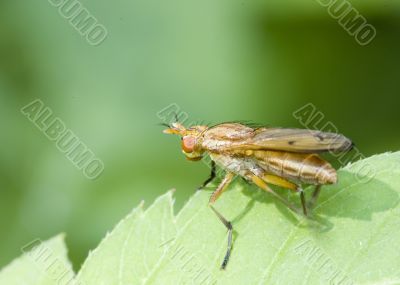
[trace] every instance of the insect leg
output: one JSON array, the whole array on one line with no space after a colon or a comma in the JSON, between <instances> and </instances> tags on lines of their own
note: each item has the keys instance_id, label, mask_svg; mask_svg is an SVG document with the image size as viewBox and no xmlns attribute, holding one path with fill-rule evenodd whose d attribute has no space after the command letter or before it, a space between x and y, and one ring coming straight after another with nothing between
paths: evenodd
<instances>
[{"instance_id":1,"label":"insect leg","mask_svg":"<svg viewBox=\"0 0 400 285\"><path fill-rule=\"evenodd\" d=\"M211 164L211 171L210 175L203 183L198 189L199 190L203 188L216 177L216 165L214 161L212 159Z\"/></svg>"},{"instance_id":2,"label":"insect leg","mask_svg":"<svg viewBox=\"0 0 400 285\"><path fill-rule=\"evenodd\" d=\"M265 175L261 178L267 183L269 183L275 185L292 190L297 192L298 187L296 184L292 183L281 177L274 175L266 174L268 175Z\"/></svg>"},{"instance_id":3,"label":"insect leg","mask_svg":"<svg viewBox=\"0 0 400 285\"><path fill-rule=\"evenodd\" d=\"M296 213L299 213L298 209L297 209L287 201L284 199L270 188L262 179L257 176L250 174L249 177L256 185L265 191L270 193L289 208Z\"/></svg>"},{"instance_id":4,"label":"insect leg","mask_svg":"<svg viewBox=\"0 0 400 285\"><path fill-rule=\"evenodd\" d=\"M230 172L228 172L224 178L218 186L216 190L212 193L209 202L209 204L213 204L219 197L222 193L227 187L230 183L234 177L234 174Z\"/></svg>"},{"instance_id":5,"label":"insect leg","mask_svg":"<svg viewBox=\"0 0 400 285\"><path fill-rule=\"evenodd\" d=\"M212 205L218 198L231 182L234 176L234 174L229 172L226 175L222 182L221 182L217 188L212 194L209 201L209 205L213 211L228 230L228 239L227 250L225 256L221 265L221 269L225 269L229 260L232 248L232 236L233 228L231 222L227 220L215 209Z\"/></svg>"},{"instance_id":6,"label":"insect leg","mask_svg":"<svg viewBox=\"0 0 400 285\"><path fill-rule=\"evenodd\" d=\"M307 208L305 198L304 192L302 188L300 187L298 187L298 192L300 192L300 196L303 212L306 217L307 215Z\"/></svg>"},{"instance_id":7,"label":"insect leg","mask_svg":"<svg viewBox=\"0 0 400 285\"><path fill-rule=\"evenodd\" d=\"M321 188L322 185L316 185L315 189L312 195L312 197L309 203L309 207L312 208L315 204L319 196Z\"/></svg>"},{"instance_id":8,"label":"insect leg","mask_svg":"<svg viewBox=\"0 0 400 285\"><path fill-rule=\"evenodd\" d=\"M222 263L221 265L221 269L225 269L229 260L232 248L232 236L233 228L231 222L226 220L211 204L210 206L211 208L228 230L228 241L227 250Z\"/></svg>"},{"instance_id":9,"label":"insect leg","mask_svg":"<svg viewBox=\"0 0 400 285\"><path fill-rule=\"evenodd\" d=\"M292 190L300 193L300 197L303 211L304 215L307 216L307 210L304 192L302 188L294 183L290 182L283 178L275 175L273 175L268 174L263 176L263 180L268 183L275 185Z\"/></svg>"}]
</instances>

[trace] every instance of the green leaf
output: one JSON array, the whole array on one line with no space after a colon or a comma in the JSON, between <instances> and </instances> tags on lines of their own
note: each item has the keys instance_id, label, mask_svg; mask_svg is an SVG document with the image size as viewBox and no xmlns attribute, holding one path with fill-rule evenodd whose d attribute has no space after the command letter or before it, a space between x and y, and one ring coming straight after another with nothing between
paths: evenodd
<instances>
[{"instance_id":1,"label":"green leaf","mask_svg":"<svg viewBox=\"0 0 400 285\"><path fill-rule=\"evenodd\" d=\"M269 195L254 187L238 181L217 201L216 206L227 218L232 220L235 231L234 238L234 247L230 261L225 271L219 269L226 249L227 233L225 228L208 207L209 191L197 191L175 218L172 212L172 197L170 192L159 198L146 212L139 206L109 234L88 258L79 275L79 280L84 284L184 284L374 284L400 284L400 233L398 229L400 224L399 196L400 182L400 152L375 156L348 166L339 171L339 181L337 185L323 187L322 193L314 212L314 219L305 219L294 214ZM287 192L280 190L281 195ZM298 199L295 193L292 198Z\"/></svg>"},{"instance_id":2,"label":"green leaf","mask_svg":"<svg viewBox=\"0 0 400 285\"><path fill-rule=\"evenodd\" d=\"M215 205L232 223L235 230L233 251L226 270L219 270L226 249L227 231L208 206L209 191L197 191L176 216L173 212L173 196L171 191L158 198L147 210L143 210L143 203L136 208L109 233L96 249L90 253L77 277L78 285L177 284L400 284L400 233L398 229L400 222L400 152L374 156L345 167L339 171L339 184L323 187L322 194L310 220L294 214L268 194L255 187L238 180L222 196ZM26 284L26 280L35 280L27 284L71 284L67 283L54 283L55 279L36 262L32 262L32 255L26 254L0 272L0 284ZM67 265L65 249L60 237L43 244L50 249ZM288 195L290 200L298 202L298 196L283 189L277 189L281 195ZM307 192L309 197L313 189L308 188Z\"/></svg>"},{"instance_id":3,"label":"green leaf","mask_svg":"<svg viewBox=\"0 0 400 285\"><path fill-rule=\"evenodd\" d=\"M116 226L112 233L108 234L100 244L97 249L90 253L79 274L78 278L84 285L95 284L141 284L157 265L162 258L166 250L161 244L170 240L176 235L174 216L173 218L173 206L172 191L168 193L160 197L144 212L143 209L143 203Z\"/></svg>"},{"instance_id":4,"label":"green leaf","mask_svg":"<svg viewBox=\"0 0 400 285\"><path fill-rule=\"evenodd\" d=\"M32 285L78 285L74 280L74 273L67 257L67 252L62 234L45 242L38 240L33 241L21 248L23 255L15 260L0 271L0 285L23 285L27 284Z\"/></svg>"}]
</instances>

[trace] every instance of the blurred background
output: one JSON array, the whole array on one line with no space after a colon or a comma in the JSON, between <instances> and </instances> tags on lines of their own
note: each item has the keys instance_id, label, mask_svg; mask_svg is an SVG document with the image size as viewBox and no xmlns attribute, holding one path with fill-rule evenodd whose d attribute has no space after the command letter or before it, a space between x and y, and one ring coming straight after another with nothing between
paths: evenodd
<instances>
[{"instance_id":1,"label":"blurred background","mask_svg":"<svg viewBox=\"0 0 400 285\"><path fill-rule=\"evenodd\" d=\"M19 248L37 238L44 240L61 232L66 232L66 241L76 270L89 252L113 226L143 199L147 207L159 195L175 187L176 209L181 206L210 173L206 164L186 161L180 150L178 138L162 134L157 113L170 104L175 104L190 116L188 120L215 123L232 120L247 120L281 127L302 127L291 113L310 102L346 136L352 138L365 156L399 149L400 89L400 4L394 0L371 1L351 0L352 5L377 29L377 36L368 46L360 46L317 1L274 0L266 1L226 0L216 1L152 0L80 1L108 30L108 36L99 46L91 46L49 1L2 0L0 4L0 114L1 136L0 161L0 268L21 254ZM96 181L88 180L34 124L21 114L20 109L36 98L41 99L105 164L104 172Z\"/></svg>"}]
</instances>

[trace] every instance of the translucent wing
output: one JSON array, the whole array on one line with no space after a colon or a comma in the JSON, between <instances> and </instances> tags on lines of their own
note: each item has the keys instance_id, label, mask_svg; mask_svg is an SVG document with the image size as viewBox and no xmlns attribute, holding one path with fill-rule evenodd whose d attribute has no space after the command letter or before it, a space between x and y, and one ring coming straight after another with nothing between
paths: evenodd
<instances>
[{"instance_id":1,"label":"translucent wing","mask_svg":"<svg viewBox=\"0 0 400 285\"><path fill-rule=\"evenodd\" d=\"M352 141L342 135L335 133L330 133L313 130L295 129L290 129L270 128L266 129L262 128L255 131L255 135L249 145L253 145L265 149L281 150L297 152L307 152L342 151L347 151L353 146Z\"/></svg>"},{"instance_id":2,"label":"translucent wing","mask_svg":"<svg viewBox=\"0 0 400 285\"><path fill-rule=\"evenodd\" d=\"M203 136L203 146L207 149L218 151L241 150L247 149L250 150L277 150L302 153L316 153L330 151L340 152L350 150L354 144L349 139L340 134L323 132L314 130L298 129L272 128L259 128L255 129L239 124L220 124L206 131Z\"/></svg>"}]
</instances>

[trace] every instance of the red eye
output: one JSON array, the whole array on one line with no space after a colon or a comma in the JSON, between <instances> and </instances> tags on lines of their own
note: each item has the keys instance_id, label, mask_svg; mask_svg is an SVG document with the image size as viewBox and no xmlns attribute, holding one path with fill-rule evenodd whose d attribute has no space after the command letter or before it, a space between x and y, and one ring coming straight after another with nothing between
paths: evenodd
<instances>
[{"instance_id":1,"label":"red eye","mask_svg":"<svg viewBox=\"0 0 400 285\"><path fill-rule=\"evenodd\" d=\"M190 153L194 151L195 143L196 143L196 139L192 136L184 136L182 140L182 148L186 153Z\"/></svg>"}]
</instances>

